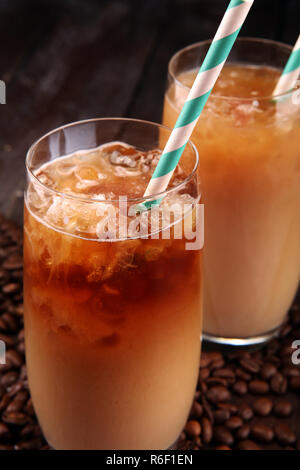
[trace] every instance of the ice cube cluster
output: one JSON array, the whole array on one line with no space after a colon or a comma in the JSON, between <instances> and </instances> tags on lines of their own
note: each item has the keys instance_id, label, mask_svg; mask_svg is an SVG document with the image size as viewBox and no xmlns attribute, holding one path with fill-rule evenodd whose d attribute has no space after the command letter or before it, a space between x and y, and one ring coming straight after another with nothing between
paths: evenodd
<instances>
[{"instance_id":1,"label":"ice cube cluster","mask_svg":"<svg viewBox=\"0 0 300 470\"><path fill-rule=\"evenodd\" d=\"M26 198L28 208L33 214L50 227L68 234L91 239L116 239L137 238L151 234L169 226L182 218L185 211L196 202L190 186L173 191L164 198L158 211L136 215L134 219L127 216L129 207L136 204L136 199L142 196L161 154L160 149L154 149L146 152L121 142L113 142L92 150L83 151L51 161L39 168L35 173L35 178L31 178ZM183 182L186 176L182 168L178 166L171 182L171 188ZM127 198L125 209L120 204L120 197L124 198L125 194ZM126 230L122 232L122 224L126 226Z\"/></svg>"}]
</instances>

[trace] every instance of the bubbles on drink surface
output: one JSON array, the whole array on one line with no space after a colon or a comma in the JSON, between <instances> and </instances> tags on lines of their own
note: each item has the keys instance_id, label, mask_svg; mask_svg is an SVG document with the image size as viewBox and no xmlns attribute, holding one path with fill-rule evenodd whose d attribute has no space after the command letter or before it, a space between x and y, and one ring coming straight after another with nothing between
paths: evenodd
<instances>
[{"instance_id":1,"label":"bubbles on drink surface","mask_svg":"<svg viewBox=\"0 0 300 470\"><path fill-rule=\"evenodd\" d=\"M281 70L272 67L238 64L225 65L213 89L212 94L207 103L203 111L203 116L199 119L209 119L210 113L214 117L219 115L231 125L238 127L243 127L256 124L262 121L267 124L269 120L274 120L275 113L279 114L282 123L283 118L287 119L287 107L282 107L284 101L272 101L272 95L281 73ZM192 85L198 72L198 69L193 69L182 73L178 77L178 81L188 88L184 88L177 83L170 92L171 94L170 99L175 101L178 108L182 107L187 97L189 89ZM291 106L292 102L292 95L285 100L289 105L290 114L296 112L296 106Z\"/></svg>"},{"instance_id":2,"label":"bubbles on drink surface","mask_svg":"<svg viewBox=\"0 0 300 470\"><path fill-rule=\"evenodd\" d=\"M194 182L188 182L164 197L160 206L160 211L149 211L143 214L138 214L133 218L127 216L129 207L136 205L138 198L142 198L144 192L161 155L161 150L157 149L142 151L123 142L113 142L91 150L81 151L47 163L34 172L38 181L32 180L28 190L27 199L28 208L38 217L51 227L67 233L91 239L116 239L137 238L157 232L182 218L185 212L192 209L196 202L197 190ZM178 164L168 188L174 188L184 182L187 175L182 167ZM126 207L122 209L119 198L126 196ZM128 230L124 231L124 224Z\"/></svg>"}]
</instances>

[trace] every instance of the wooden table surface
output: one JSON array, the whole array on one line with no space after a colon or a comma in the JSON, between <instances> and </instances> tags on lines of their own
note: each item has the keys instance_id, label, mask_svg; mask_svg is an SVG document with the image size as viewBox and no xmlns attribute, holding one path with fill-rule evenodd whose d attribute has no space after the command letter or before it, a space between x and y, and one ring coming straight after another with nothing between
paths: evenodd
<instances>
[{"instance_id":1,"label":"wooden table surface","mask_svg":"<svg viewBox=\"0 0 300 470\"><path fill-rule=\"evenodd\" d=\"M0 0L0 79L5 81L7 89L7 104L0 106L0 211L20 224L22 220L22 202L24 183L24 160L26 151L32 142L49 130L69 122L92 117L118 116L142 118L160 122L168 61L173 53L184 46L213 36L227 4L226 0L50 0ZM293 44L298 34L300 6L299 0L258 0L254 5L242 30L242 36L255 36L279 40Z\"/></svg>"}]
</instances>

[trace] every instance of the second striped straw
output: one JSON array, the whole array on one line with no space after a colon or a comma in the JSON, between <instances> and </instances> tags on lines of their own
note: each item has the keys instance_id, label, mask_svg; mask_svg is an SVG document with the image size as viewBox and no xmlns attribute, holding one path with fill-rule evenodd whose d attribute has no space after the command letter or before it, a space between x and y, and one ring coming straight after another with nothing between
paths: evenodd
<instances>
[{"instance_id":1,"label":"second striped straw","mask_svg":"<svg viewBox=\"0 0 300 470\"><path fill-rule=\"evenodd\" d=\"M300 72L300 34L292 51L275 88L273 92L273 96L277 96L281 94L286 93L294 88L297 82Z\"/></svg>"},{"instance_id":2,"label":"second striped straw","mask_svg":"<svg viewBox=\"0 0 300 470\"><path fill-rule=\"evenodd\" d=\"M182 154L210 94L223 67L240 30L254 1L255 0L231 0L221 22L209 49L187 98L173 130L169 138L144 194L145 197L165 191ZM159 204L160 200L154 199L143 203L144 207L148 208L154 205Z\"/></svg>"}]
</instances>

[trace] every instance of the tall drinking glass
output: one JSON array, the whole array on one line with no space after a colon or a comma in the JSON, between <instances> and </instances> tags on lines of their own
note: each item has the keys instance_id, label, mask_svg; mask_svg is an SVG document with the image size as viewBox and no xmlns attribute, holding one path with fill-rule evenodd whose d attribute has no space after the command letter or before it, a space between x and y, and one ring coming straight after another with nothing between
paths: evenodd
<instances>
[{"instance_id":1,"label":"tall drinking glass","mask_svg":"<svg viewBox=\"0 0 300 470\"><path fill-rule=\"evenodd\" d=\"M204 288L204 338L219 343L230 345L249 345L263 343L276 333L281 325L294 297L299 283L300 271L300 107L299 93L294 90L273 98L272 93L282 70L292 50L290 46L262 39L241 38L237 40L195 129L192 138L199 152L199 170L202 180L205 211ZM205 41L185 48L175 54L169 63L168 84L164 103L163 124L173 127L198 69L202 62L211 42Z\"/></svg>"},{"instance_id":2,"label":"tall drinking glass","mask_svg":"<svg viewBox=\"0 0 300 470\"><path fill-rule=\"evenodd\" d=\"M119 119L96 119L71 124L52 131L33 144L28 153L26 162L28 182L25 194L24 249L24 290L26 355L29 383L34 406L46 439L55 449L165 449L174 442L185 424L196 388L200 351L201 319L201 249L194 249L200 191L197 173L198 157L195 147L190 142L167 192L159 195L162 200L157 212L130 213L128 209L145 202L143 194L160 154L161 144L169 137L170 130L157 124L135 120Z\"/></svg>"}]
</instances>

